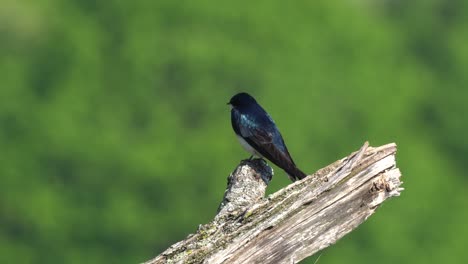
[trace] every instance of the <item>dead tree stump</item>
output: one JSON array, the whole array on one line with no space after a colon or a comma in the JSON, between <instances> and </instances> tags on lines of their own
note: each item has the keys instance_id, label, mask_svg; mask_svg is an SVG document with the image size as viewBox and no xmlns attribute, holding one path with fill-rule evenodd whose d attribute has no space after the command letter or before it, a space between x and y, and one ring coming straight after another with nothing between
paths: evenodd
<instances>
[{"instance_id":1,"label":"dead tree stump","mask_svg":"<svg viewBox=\"0 0 468 264\"><path fill-rule=\"evenodd\" d=\"M335 162L300 181L295 182L271 195L264 197L265 190L273 174L272 169L262 160L243 161L228 178L228 186L216 216L210 223L200 226L196 233L189 235L186 239L175 244L145 264L176 263L296 263L331 245L365 221L387 199L394 196L399 196L401 191L400 171L396 166L395 156L396 152L396 144L392 143L377 148L369 147L367 142L359 150L346 157Z\"/></svg>"}]
</instances>

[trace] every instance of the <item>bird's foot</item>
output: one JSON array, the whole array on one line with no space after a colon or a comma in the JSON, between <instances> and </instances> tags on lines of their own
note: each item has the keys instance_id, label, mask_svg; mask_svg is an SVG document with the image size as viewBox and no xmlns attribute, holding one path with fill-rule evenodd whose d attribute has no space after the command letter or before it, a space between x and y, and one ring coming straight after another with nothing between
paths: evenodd
<instances>
[{"instance_id":1,"label":"bird's foot","mask_svg":"<svg viewBox=\"0 0 468 264\"><path fill-rule=\"evenodd\" d=\"M268 165L267 161L263 158L259 157L260 158L254 158L255 156L253 155L249 157L249 158L241 160L240 162L246 162L261 161L267 165Z\"/></svg>"},{"instance_id":2,"label":"bird's foot","mask_svg":"<svg viewBox=\"0 0 468 264\"><path fill-rule=\"evenodd\" d=\"M250 156L250 157L246 159L243 159L239 162L248 162L254 160L255 160L254 157L254 155Z\"/></svg>"}]
</instances>

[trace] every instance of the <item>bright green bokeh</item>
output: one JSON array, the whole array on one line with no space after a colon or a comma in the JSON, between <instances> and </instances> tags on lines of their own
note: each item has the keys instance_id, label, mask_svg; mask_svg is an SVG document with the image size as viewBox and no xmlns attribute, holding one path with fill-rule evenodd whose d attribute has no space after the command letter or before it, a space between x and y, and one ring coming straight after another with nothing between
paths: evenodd
<instances>
[{"instance_id":1,"label":"bright green bokeh","mask_svg":"<svg viewBox=\"0 0 468 264\"><path fill-rule=\"evenodd\" d=\"M248 157L237 142L231 129L229 109L225 104L233 94L242 90L253 94L275 119L296 162L302 170L310 173L357 149L366 139L374 146L396 141L399 147L397 158L406 190L401 197L385 203L368 221L322 254L319 263L468 263L468 195L467 188L468 124L467 111L468 87L468 1L398 0L368 1L232 1L224 3L217 1L67 1L51 0L21 1L5 0L0 14L0 263L136 263L149 259L211 219L223 194L227 177L241 159ZM283 172L275 167L276 174L268 192L273 192L290 183ZM302 263L314 263L316 255Z\"/></svg>"}]
</instances>

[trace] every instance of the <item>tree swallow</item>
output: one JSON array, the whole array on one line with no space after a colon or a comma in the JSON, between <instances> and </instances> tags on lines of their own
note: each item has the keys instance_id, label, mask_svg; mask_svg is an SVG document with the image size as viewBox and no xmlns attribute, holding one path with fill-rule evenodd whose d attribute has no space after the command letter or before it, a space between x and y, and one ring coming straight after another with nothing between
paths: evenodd
<instances>
[{"instance_id":1,"label":"tree swallow","mask_svg":"<svg viewBox=\"0 0 468 264\"><path fill-rule=\"evenodd\" d=\"M273 120L270 116L256 101L253 97L246 93L239 93L232 97L228 103L231 107L231 121L233 129L236 134L239 141L245 150L252 154L250 159L254 156L268 159L286 172L291 180L294 181L306 177L306 174L297 168L289 153L281 135Z\"/></svg>"}]
</instances>

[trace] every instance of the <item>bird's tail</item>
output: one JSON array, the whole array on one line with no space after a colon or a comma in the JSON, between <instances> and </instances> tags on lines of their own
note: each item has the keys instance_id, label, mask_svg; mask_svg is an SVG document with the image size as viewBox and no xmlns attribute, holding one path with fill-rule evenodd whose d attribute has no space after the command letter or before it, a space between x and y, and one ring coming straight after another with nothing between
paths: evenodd
<instances>
[{"instance_id":1,"label":"bird's tail","mask_svg":"<svg viewBox=\"0 0 468 264\"><path fill-rule=\"evenodd\" d=\"M295 166L292 166L285 170L289 177L293 182L297 180L300 180L306 177L307 175Z\"/></svg>"}]
</instances>

